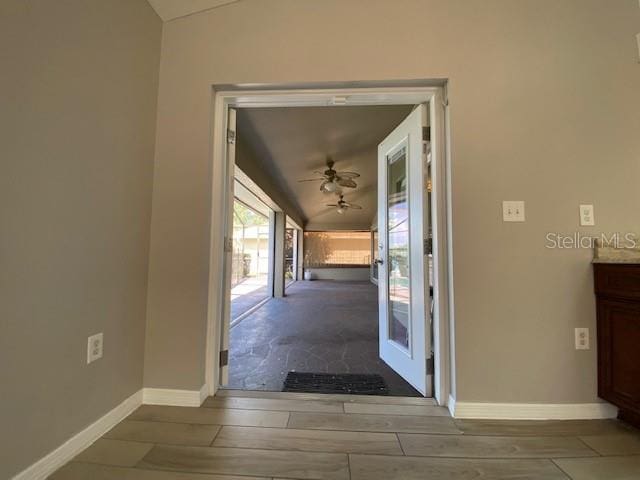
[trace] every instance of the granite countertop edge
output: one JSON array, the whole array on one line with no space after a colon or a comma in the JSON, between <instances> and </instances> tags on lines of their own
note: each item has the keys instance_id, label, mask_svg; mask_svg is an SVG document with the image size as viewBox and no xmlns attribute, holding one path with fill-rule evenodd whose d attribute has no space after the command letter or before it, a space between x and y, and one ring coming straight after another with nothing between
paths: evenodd
<instances>
[{"instance_id":1,"label":"granite countertop edge","mask_svg":"<svg viewBox=\"0 0 640 480\"><path fill-rule=\"evenodd\" d=\"M640 258L626 259L614 259L598 258L592 260L593 265L594 264L640 264Z\"/></svg>"}]
</instances>

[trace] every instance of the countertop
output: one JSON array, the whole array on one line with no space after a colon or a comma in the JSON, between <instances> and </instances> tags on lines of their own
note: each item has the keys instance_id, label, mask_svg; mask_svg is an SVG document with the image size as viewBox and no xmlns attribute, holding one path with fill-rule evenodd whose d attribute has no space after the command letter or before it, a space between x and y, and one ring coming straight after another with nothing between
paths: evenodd
<instances>
[{"instance_id":1,"label":"countertop","mask_svg":"<svg viewBox=\"0 0 640 480\"><path fill-rule=\"evenodd\" d=\"M630 264L640 264L640 247L636 245L615 247L611 246L603 246L597 243L594 249L594 255L592 263Z\"/></svg>"}]
</instances>

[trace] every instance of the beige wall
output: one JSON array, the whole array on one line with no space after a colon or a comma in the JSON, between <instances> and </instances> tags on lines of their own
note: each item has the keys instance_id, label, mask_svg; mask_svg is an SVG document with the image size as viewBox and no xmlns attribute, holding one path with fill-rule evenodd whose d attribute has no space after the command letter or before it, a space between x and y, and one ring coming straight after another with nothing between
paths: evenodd
<instances>
[{"instance_id":1,"label":"beige wall","mask_svg":"<svg viewBox=\"0 0 640 480\"><path fill-rule=\"evenodd\" d=\"M431 0L323 0L247 0L165 24L163 37L150 266L149 317L145 379L146 386L198 389L204 381L208 270L209 264L211 84L448 78L451 108L454 260L458 400L512 402L596 402L596 352L573 350L573 328L579 326L596 327L589 250L546 250L546 232L586 232L639 230L637 185L640 178L640 71L634 37L640 28L640 11L637 0ZM501 200L526 200L527 223L507 225L501 221ZM597 228L577 227L578 203L595 203Z\"/></svg>"},{"instance_id":2,"label":"beige wall","mask_svg":"<svg viewBox=\"0 0 640 480\"><path fill-rule=\"evenodd\" d=\"M0 122L0 478L6 479L41 458L142 387L148 253L160 40L162 24L144 0L81 0L47 1L3 0L0 5L0 88L2 92ZM104 358L86 366L87 336L104 331Z\"/></svg>"}]
</instances>

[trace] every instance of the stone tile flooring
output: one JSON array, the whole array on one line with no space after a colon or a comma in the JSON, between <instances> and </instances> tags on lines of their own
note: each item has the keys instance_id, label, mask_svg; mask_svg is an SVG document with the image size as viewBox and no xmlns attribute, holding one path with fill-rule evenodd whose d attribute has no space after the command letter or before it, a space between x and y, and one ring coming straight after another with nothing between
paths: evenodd
<instances>
[{"instance_id":1,"label":"stone tile flooring","mask_svg":"<svg viewBox=\"0 0 640 480\"><path fill-rule=\"evenodd\" d=\"M287 288L285 297L272 299L232 328L230 334L229 388L252 390L280 391L288 371L324 373L378 373L384 378L392 395L415 396L420 394L383 362L378 355L378 312L377 287L369 282L317 281L297 281Z\"/></svg>"},{"instance_id":2,"label":"stone tile flooring","mask_svg":"<svg viewBox=\"0 0 640 480\"><path fill-rule=\"evenodd\" d=\"M626 480L640 479L640 431L615 420L574 421L514 421L454 420L430 399L410 397L383 397L235 391L223 390L199 408L181 407L142 406L103 437L51 476L51 480L402 480Z\"/></svg>"},{"instance_id":3,"label":"stone tile flooring","mask_svg":"<svg viewBox=\"0 0 640 480\"><path fill-rule=\"evenodd\" d=\"M231 321L235 320L255 306L269 297L269 292L266 277L259 277L255 278L248 278L231 289Z\"/></svg>"}]
</instances>

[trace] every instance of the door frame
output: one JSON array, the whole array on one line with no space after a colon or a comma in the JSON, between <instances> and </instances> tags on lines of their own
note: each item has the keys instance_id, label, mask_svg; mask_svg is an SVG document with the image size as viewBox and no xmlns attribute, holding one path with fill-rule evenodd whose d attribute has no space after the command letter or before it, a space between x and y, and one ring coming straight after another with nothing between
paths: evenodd
<instances>
[{"instance_id":1,"label":"door frame","mask_svg":"<svg viewBox=\"0 0 640 480\"><path fill-rule=\"evenodd\" d=\"M206 389L209 395L214 395L219 386L219 365L222 324L224 318L223 303L225 292L222 273L224 264L225 222L230 184L233 179L233 165L229 164L227 153L227 121L230 108L391 105L428 103L431 125L435 127L436 135L431 135L431 146L433 154L432 175L433 262L435 283L434 288L433 341L434 353L434 397L441 406L448 405L451 388L455 383L452 336L453 326L452 252L451 223L451 173L448 142L446 86L369 87L364 84L360 88L351 83L347 86L331 84L331 88L309 88L287 85L282 90L273 85L256 89L248 88L212 87L212 116L211 149L212 161L210 217L211 221L205 377ZM224 205L226 208L211 208L215 205Z\"/></svg>"}]
</instances>

